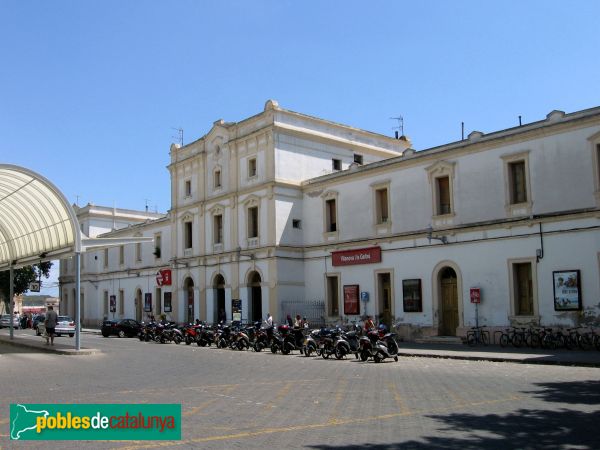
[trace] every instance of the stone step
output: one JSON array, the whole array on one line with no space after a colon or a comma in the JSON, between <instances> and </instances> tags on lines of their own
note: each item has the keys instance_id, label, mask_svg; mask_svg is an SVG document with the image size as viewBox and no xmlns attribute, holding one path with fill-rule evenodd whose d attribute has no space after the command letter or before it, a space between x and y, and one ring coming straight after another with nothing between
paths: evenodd
<instances>
[{"instance_id":1,"label":"stone step","mask_svg":"<svg viewBox=\"0 0 600 450\"><path fill-rule=\"evenodd\" d=\"M428 344L449 344L454 345L464 343L460 337L452 336L431 336L427 337L415 339L415 343Z\"/></svg>"}]
</instances>

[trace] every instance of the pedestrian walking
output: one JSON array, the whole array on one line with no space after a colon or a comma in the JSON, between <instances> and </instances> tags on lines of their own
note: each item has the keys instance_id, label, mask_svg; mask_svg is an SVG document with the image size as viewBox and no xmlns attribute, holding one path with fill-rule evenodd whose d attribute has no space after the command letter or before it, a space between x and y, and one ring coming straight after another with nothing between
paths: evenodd
<instances>
[{"instance_id":1,"label":"pedestrian walking","mask_svg":"<svg viewBox=\"0 0 600 450\"><path fill-rule=\"evenodd\" d=\"M53 310L53 306L48 306L48 311L46 315L45 321L46 331L47 336L46 339L46 344L55 345L53 344L55 332L55 328L57 324L58 314Z\"/></svg>"}]
</instances>

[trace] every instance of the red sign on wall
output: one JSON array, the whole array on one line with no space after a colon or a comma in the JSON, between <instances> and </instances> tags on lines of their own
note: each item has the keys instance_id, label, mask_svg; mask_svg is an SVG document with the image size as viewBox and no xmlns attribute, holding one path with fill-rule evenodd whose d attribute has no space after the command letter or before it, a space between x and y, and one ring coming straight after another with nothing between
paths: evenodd
<instances>
[{"instance_id":1,"label":"red sign on wall","mask_svg":"<svg viewBox=\"0 0 600 450\"><path fill-rule=\"evenodd\" d=\"M343 289L344 297L344 315L359 315L359 285L344 285Z\"/></svg>"},{"instance_id":2,"label":"red sign on wall","mask_svg":"<svg viewBox=\"0 0 600 450\"><path fill-rule=\"evenodd\" d=\"M477 304L481 303L481 293L480 288L470 288L470 297L471 303L477 303Z\"/></svg>"},{"instance_id":3,"label":"red sign on wall","mask_svg":"<svg viewBox=\"0 0 600 450\"><path fill-rule=\"evenodd\" d=\"M172 284L171 279L171 270L169 269L163 269L159 270L156 276L156 281L158 286L169 286Z\"/></svg>"},{"instance_id":4,"label":"red sign on wall","mask_svg":"<svg viewBox=\"0 0 600 450\"><path fill-rule=\"evenodd\" d=\"M381 247L373 247L369 248L332 252L332 266L338 266L365 264L376 263L381 262Z\"/></svg>"}]
</instances>

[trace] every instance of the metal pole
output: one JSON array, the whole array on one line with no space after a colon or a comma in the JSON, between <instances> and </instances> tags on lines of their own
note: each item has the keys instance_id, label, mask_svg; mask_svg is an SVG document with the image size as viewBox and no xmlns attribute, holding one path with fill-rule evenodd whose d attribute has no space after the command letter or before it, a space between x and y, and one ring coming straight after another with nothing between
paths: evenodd
<instances>
[{"instance_id":1,"label":"metal pole","mask_svg":"<svg viewBox=\"0 0 600 450\"><path fill-rule=\"evenodd\" d=\"M76 281L76 290L75 297L76 295L75 308L75 319L76 329L75 338L76 350L79 351L80 349L80 330L81 326L80 317L80 274L80 258L81 254L77 251L74 258L75 259Z\"/></svg>"},{"instance_id":2,"label":"metal pole","mask_svg":"<svg viewBox=\"0 0 600 450\"><path fill-rule=\"evenodd\" d=\"M14 286L14 273L12 265L9 270L9 275L10 279L9 286L9 311L10 323L9 327L10 333L10 340L14 339L13 318L13 308Z\"/></svg>"}]
</instances>

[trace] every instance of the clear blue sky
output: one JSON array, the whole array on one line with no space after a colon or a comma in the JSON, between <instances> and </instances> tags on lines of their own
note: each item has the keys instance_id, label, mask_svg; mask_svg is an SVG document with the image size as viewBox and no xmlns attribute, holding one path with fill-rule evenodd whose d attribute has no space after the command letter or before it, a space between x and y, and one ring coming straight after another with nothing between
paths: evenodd
<instances>
[{"instance_id":1,"label":"clear blue sky","mask_svg":"<svg viewBox=\"0 0 600 450\"><path fill-rule=\"evenodd\" d=\"M169 146L177 132L171 128L182 126L186 144L207 132L215 120L238 121L261 111L267 98L277 99L282 107L380 133L393 134L391 116L404 115L406 132L418 150L460 139L460 123L464 120L467 133L475 129L488 132L516 125L520 114L525 122L543 119L553 108L570 112L600 105L600 34L598 25L600 2L594 1L291 1L56 1L0 0L0 162L26 166L46 176L60 188L71 202L87 203L143 210L147 198L151 209L169 210L170 188L168 173Z\"/></svg>"}]
</instances>

